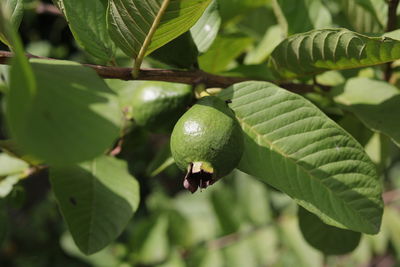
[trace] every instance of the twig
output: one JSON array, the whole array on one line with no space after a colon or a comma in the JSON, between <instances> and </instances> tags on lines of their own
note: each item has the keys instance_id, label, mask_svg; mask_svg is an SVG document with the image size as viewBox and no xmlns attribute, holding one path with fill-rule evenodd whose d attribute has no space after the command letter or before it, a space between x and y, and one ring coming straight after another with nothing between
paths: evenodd
<instances>
[{"instance_id":1,"label":"twig","mask_svg":"<svg viewBox=\"0 0 400 267\"><path fill-rule=\"evenodd\" d=\"M254 80L256 79L237 77L230 77L212 74L199 70L177 70L155 69L141 69L139 76L135 79L132 76L132 68L126 68L87 64L81 64L95 70L100 77L110 79L132 80L139 80L160 81L181 83L193 85L203 84L208 88L218 87L219 88L225 88L240 82ZM278 85L292 92L301 94L302 93L314 92L314 86L306 84L287 83L283 83ZM10 60L13 56L12 52L4 51L0 51L0 64L9 64ZM51 60L56 60L51 58L45 58L27 54L27 58L39 58ZM330 90L330 86L323 86L322 90Z\"/></svg>"},{"instance_id":2,"label":"twig","mask_svg":"<svg viewBox=\"0 0 400 267\"><path fill-rule=\"evenodd\" d=\"M397 10L399 3L400 0L389 0L388 5L388 19L386 27L386 32L394 31L397 27ZM390 81L390 80L392 76L393 69L392 68L392 62L390 62L386 64L386 68L385 70L384 77L386 81Z\"/></svg>"}]
</instances>

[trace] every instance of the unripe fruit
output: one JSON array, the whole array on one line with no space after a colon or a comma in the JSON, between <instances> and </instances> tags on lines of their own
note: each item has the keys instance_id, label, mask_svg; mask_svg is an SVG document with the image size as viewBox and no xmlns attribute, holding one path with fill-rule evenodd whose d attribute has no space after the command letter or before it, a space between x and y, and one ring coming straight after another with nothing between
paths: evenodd
<instances>
[{"instance_id":1,"label":"unripe fruit","mask_svg":"<svg viewBox=\"0 0 400 267\"><path fill-rule=\"evenodd\" d=\"M132 116L137 124L153 132L169 132L173 129L174 125L181 115L185 112L191 101L192 97L192 90L190 86L182 84L159 82L144 82L140 87L135 89L132 100Z\"/></svg>"},{"instance_id":2,"label":"unripe fruit","mask_svg":"<svg viewBox=\"0 0 400 267\"><path fill-rule=\"evenodd\" d=\"M184 182L184 187L192 192L196 191L198 187L205 188L213 183L220 178L230 173L238 164L241 158L243 150L243 136L242 131L233 113L225 102L218 98L213 96L209 96L201 99L179 119L173 130L171 138L171 151L177 165L183 170L187 170Z\"/></svg>"}]
</instances>

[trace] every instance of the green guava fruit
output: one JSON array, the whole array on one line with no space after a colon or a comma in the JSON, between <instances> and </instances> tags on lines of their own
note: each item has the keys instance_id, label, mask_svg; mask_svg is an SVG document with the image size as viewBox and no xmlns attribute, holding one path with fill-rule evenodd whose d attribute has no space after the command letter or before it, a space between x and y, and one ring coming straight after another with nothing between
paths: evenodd
<instances>
[{"instance_id":1,"label":"green guava fruit","mask_svg":"<svg viewBox=\"0 0 400 267\"><path fill-rule=\"evenodd\" d=\"M152 132L171 132L174 126L177 121L187 109L192 99L192 91L191 86L182 84L161 82L143 82L141 86L135 89L132 98L131 107L132 117L138 125L143 127Z\"/></svg>"},{"instance_id":2,"label":"green guava fruit","mask_svg":"<svg viewBox=\"0 0 400 267\"><path fill-rule=\"evenodd\" d=\"M238 164L241 158L243 151L243 134L239 124L236 119L233 112L224 101L214 96L208 96L201 99L179 119L173 130L171 138L171 152L174 159L179 168L187 171L184 181L184 187L193 193L199 188L206 188L211 185L220 178L230 173Z\"/></svg>"}]
</instances>

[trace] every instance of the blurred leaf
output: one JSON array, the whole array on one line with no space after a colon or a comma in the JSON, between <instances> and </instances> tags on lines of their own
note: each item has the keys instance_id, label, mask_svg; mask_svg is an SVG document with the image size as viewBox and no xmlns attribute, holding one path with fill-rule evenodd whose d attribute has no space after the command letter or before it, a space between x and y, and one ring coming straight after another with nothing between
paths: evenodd
<instances>
[{"instance_id":1,"label":"blurred leaf","mask_svg":"<svg viewBox=\"0 0 400 267\"><path fill-rule=\"evenodd\" d=\"M11 42L7 28L8 27L12 27L16 31L17 31L21 22L23 16L24 6L24 0L5 0L1 3L0 12L0 19L0 41L9 46L11 46ZM7 21L7 23L1 21L3 20Z\"/></svg>"},{"instance_id":2,"label":"blurred leaf","mask_svg":"<svg viewBox=\"0 0 400 267\"><path fill-rule=\"evenodd\" d=\"M325 6L320 0L298 0L294 1L290 0L273 0L276 1L275 8L275 13L280 24L287 35L291 35L296 33L300 33L316 29L331 27L332 19L328 9Z\"/></svg>"},{"instance_id":3,"label":"blurred leaf","mask_svg":"<svg viewBox=\"0 0 400 267\"><path fill-rule=\"evenodd\" d=\"M218 5L217 0L213 0L207 8L201 17L193 27L191 28L190 33L196 45L199 52L202 53L206 52L210 47L214 41L217 36L220 26L221 22L221 18L219 14Z\"/></svg>"},{"instance_id":4,"label":"blurred leaf","mask_svg":"<svg viewBox=\"0 0 400 267\"><path fill-rule=\"evenodd\" d=\"M111 40L107 29L106 14L108 0L52 0L56 2L60 9L64 14L73 35L78 44L87 52L92 56L99 59L103 63L108 63L113 59L115 51L115 46Z\"/></svg>"},{"instance_id":5,"label":"blurred leaf","mask_svg":"<svg viewBox=\"0 0 400 267\"><path fill-rule=\"evenodd\" d=\"M186 265L184 261L181 256L180 252L177 250L175 250L171 253L170 254L168 260L164 263L155 266L158 267L186 267Z\"/></svg>"},{"instance_id":6,"label":"blurred leaf","mask_svg":"<svg viewBox=\"0 0 400 267\"><path fill-rule=\"evenodd\" d=\"M160 215L149 219L143 220L136 228L135 233L133 237L133 247L135 255L135 261L141 264L152 265L163 262L167 259L169 252L169 242L167 233L168 225L168 220L166 216Z\"/></svg>"},{"instance_id":7,"label":"blurred leaf","mask_svg":"<svg viewBox=\"0 0 400 267\"><path fill-rule=\"evenodd\" d=\"M221 231L223 235L227 235L235 232L239 230L243 216L242 211L236 200L234 193L230 188L222 183L219 183L217 189L219 190L213 190L211 194L211 199L215 213L222 231ZM214 185L215 187L218 185Z\"/></svg>"},{"instance_id":8,"label":"blurred leaf","mask_svg":"<svg viewBox=\"0 0 400 267\"><path fill-rule=\"evenodd\" d=\"M385 28L387 17L387 5L384 0L341 0L341 6L343 11L346 16L349 23L355 31L362 33L382 33Z\"/></svg>"},{"instance_id":9,"label":"blurred leaf","mask_svg":"<svg viewBox=\"0 0 400 267\"><path fill-rule=\"evenodd\" d=\"M63 250L69 255L80 259L83 261L96 267L103 267L118 266L119 262L115 255L113 255L112 247L108 247L99 252L89 256L84 255L83 253L79 251L78 247L76 246L70 233L67 232L62 235L60 240L60 244Z\"/></svg>"},{"instance_id":10,"label":"blurred leaf","mask_svg":"<svg viewBox=\"0 0 400 267\"><path fill-rule=\"evenodd\" d=\"M338 122L338 124L342 127L356 139L363 147L368 144L369 140L373 137L373 132L366 127L365 126L360 120L353 115L351 114L347 114L343 119Z\"/></svg>"},{"instance_id":11,"label":"blurred leaf","mask_svg":"<svg viewBox=\"0 0 400 267\"><path fill-rule=\"evenodd\" d=\"M188 235L189 240L191 244L196 244L207 240L214 239L218 234L220 229L218 224L218 220L214 211L210 198L212 190L206 190L198 194L193 195L187 192L181 193L173 199L173 207L176 209L188 220L190 229Z\"/></svg>"},{"instance_id":12,"label":"blurred leaf","mask_svg":"<svg viewBox=\"0 0 400 267\"><path fill-rule=\"evenodd\" d=\"M292 197L302 206L320 217L325 223L342 228L373 234L379 232L383 210L382 191L375 167L362 148L352 137L316 107L299 95L291 93L272 84L264 82L242 82L222 91L220 95L224 100L231 100L230 108L232 108L245 134L245 147L243 156L238 168L247 173L257 177Z\"/></svg>"},{"instance_id":13,"label":"blurred leaf","mask_svg":"<svg viewBox=\"0 0 400 267\"><path fill-rule=\"evenodd\" d=\"M249 267L256 267L261 266L257 262L256 256L251 246L251 239L245 238L237 241L227 246L223 250L222 249L225 261L225 266L234 267L240 267L244 266Z\"/></svg>"},{"instance_id":14,"label":"blurred leaf","mask_svg":"<svg viewBox=\"0 0 400 267\"><path fill-rule=\"evenodd\" d=\"M292 78L320 73L329 70L339 70L363 67L377 65L396 60L400 58L400 41L395 40L388 37L369 37L343 29L330 29L316 30L291 36L278 45L272 53L270 59L269 64L279 77L288 79Z\"/></svg>"},{"instance_id":15,"label":"blurred leaf","mask_svg":"<svg viewBox=\"0 0 400 267\"><path fill-rule=\"evenodd\" d=\"M206 53L200 56L199 59L200 66L202 70L214 73L222 72L228 68L230 63L248 48L252 41L252 39L244 35L240 34L228 34L223 35L219 35Z\"/></svg>"},{"instance_id":16,"label":"blurred leaf","mask_svg":"<svg viewBox=\"0 0 400 267\"><path fill-rule=\"evenodd\" d=\"M185 32L185 33L176 38L175 39L152 52L150 56L155 59L164 63L170 66L189 69L193 68L197 62L198 51L190 32Z\"/></svg>"},{"instance_id":17,"label":"blurred leaf","mask_svg":"<svg viewBox=\"0 0 400 267\"><path fill-rule=\"evenodd\" d=\"M65 61L45 60L32 60L31 64L35 77L31 77L32 73L27 62L14 64L11 72L10 91L7 97L7 116L12 136L25 152L49 163L59 165L71 164L91 159L105 152L119 135L119 128L121 124L121 115L116 96L97 75L94 71L77 63Z\"/></svg>"},{"instance_id":18,"label":"blurred leaf","mask_svg":"<svg viewBox=\"0 0 400 267\"><path fill-rule=\"evenodd\" d=\"M388 234L390 238L392 244L398 256L400 253L400 228L398 227L400 224L400 215L397 209L394 208L390 206L387 206L385 210L385 218L386 226L388 230Z\"/></svg>"},{"instance_id":19,"label":"blurred leaf","mask_svg":"<svg viewBox=\"0 0 400 267\"><path fill-rule=\"evenodd\" d=\"M58 201L61 211L75 242L81 251L86 254L92 254L101 250L118 237L124 229L138 207L139 199L139 186L136 180L128 173L126 163L120 160L106 156L102 156L90 162L86 162L79 165L54 168L50 168L50 176L53 190Z\"/></svg>"},{"instance_id":20,"label":"blurred leaf","mask_svg":"<svg viewBox=\"0 0 400 267\"><path fill-rule=\"evenodd\" d=\"M189 0L185 1L175 0L138 1L128 0L111 0L109 5L108 14L108 24L111 36L114 41L128 56L136 58L148 38L151 43L145 52L148 54L179 36L190 29L197 21L201 16L211 1L212 0ZM157 25L153 24L161 14L161 19ZM164 15L159 12L163 12L162 5L166 5L166 9ZM151 34L154 29L154 35Z\"/></svg>"},{"instance_id":21,"label":"blurred leaf","mask_svg":"<svg viewBox=\"0 0 400 267\"><path fill-rule=\"evenodd\" d=\"M358 246L361 237L361 233L342 229L331 226L324 223L315 215L300 207L299 206L298 214L299 222L299 226L304 238L310 245L324 253L326 255L337 255L350 253L352 251Z\"/></svg>"},{"instance_id":22,"label":"blurred leaf","mask_svg":"<svg viewBox=\"0 0 400 267\"><path fill-rule=\"evenodd\" d=\"M188 260L186 261L188 267L222 267L227 265L224 265L224 259L221 250L215 249L211 249L201 246L193 250L193 251L189 256Z\"/></svg>"},{"instance_id":23,"label":"blurred leaf","mask_svg":"<svg viewBox=\"0 0 400 267\"><path fill-rule=\"evenodd\" d=\"M239 16L243 16L247 13L246 12L250 10L258 7L263 6L270 2L270 0L218 0L218 1L220 8L220 12L223 22L226 23L231 20L234 19Z\"/></svg>"},{"instance_id":24,"label":"blurred leaf","mask_svg":"<svg viewBox=\"0 0 400 267\"><path fill-rule=\"evenodd\" d=\"M295 262L291 263L301 267L318 267L322 266L323 259L322 254L308 245L303 238L300 231L298 227L298 222L296 218L291 216L286 216L281 218L280 223L280 228L282 235L281 239L285 247L289 248L291 251L290 256L295 257ZM285 256L280 256L283 258Z\"/></svg>"},{"instance_id":25,"label":"blurred leaf","mask_svg":"<svg viewBox=\"0 0 400 267\"><path fill-rule=\"evenodd\" d=\"M257 180L253 177L249 175L239 171L235 171L233 175L234 175L234 183L236 194L236 200L242 211L245 218L249 220L252 224L257 225L262 225L267 223L271 218L269 203L268 192L265 184ZM243 218L240 222L244 223Z\"/></svg>"},{"instance_id":26,"label":"blurred leaf","mask_svg":"<svg viewBox=\"0 0 400 267\"><path fill-rule=\"evenodd\" d=\"M16 185L17 184L21 177L21 175L15 174L13 175L9 175L4 177L0 177L0 198L4 198L9 195L12 191L15 184Z\"/></svg>"},{"instance_id":27,"label":"blurred leaf","mask_svg":"<svg viewBox=\"0 0 400 267\"><path fill-rule=\"evenodd\" d=\"M387 135L400 147L400 127L398 114L400 114L400 94L397 88L387 82L374 80L366 78L354 78L347 81L345 85L337 87L332 93L336 102L342 105L347 110L354 113L367 127L373 130Z\"/></svg>"},{"instance_id":28,"label":"blurred leaf","mask_svg":"<svg viewBox=\"0 0 400 267\"><path fill-rule=\"evenodd\" d=\"M155 158L151 161L146 170L147 175L151 177L152 177L156 176L162 172L167 168L173 164L175 163L175 162L171 155L170 146L169 142L163 146L158 152Z\"/></svg>"},{"instance_id":29,"label":"blurred leaf","mask_svg":"<svg viewBox=\"0 0 400 267\"><path fill-rule=\"evenodd\" d=\"M283 35L282 31L280 26L276 25L274 25L267 30L263 38L260 42L254 49L250 50L246 56L245 61L246 64L260 64L265 61L272 52L279 44L282 41Z\"/></svg>"}]
</instances>

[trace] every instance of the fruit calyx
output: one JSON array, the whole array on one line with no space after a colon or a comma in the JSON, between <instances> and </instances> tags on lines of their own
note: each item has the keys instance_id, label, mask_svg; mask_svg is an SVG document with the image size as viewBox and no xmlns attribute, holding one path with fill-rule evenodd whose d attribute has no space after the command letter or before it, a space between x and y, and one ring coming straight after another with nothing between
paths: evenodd
<instances>
[{"instance_id":1,"label":"fruit calyx","mask_svg":"<svg viewBox=\"0 0 400 267\"><path fill-rule=\"evenodd\" d=\"M216 175L215 175L213 167L208 163L204 162L193 162L188 166L188 170L183 183L184 187L192 193L196 192L198 188L203 189L204 189L211 185L215 183L216 179Z\"/></svg>"}]
</instances>

